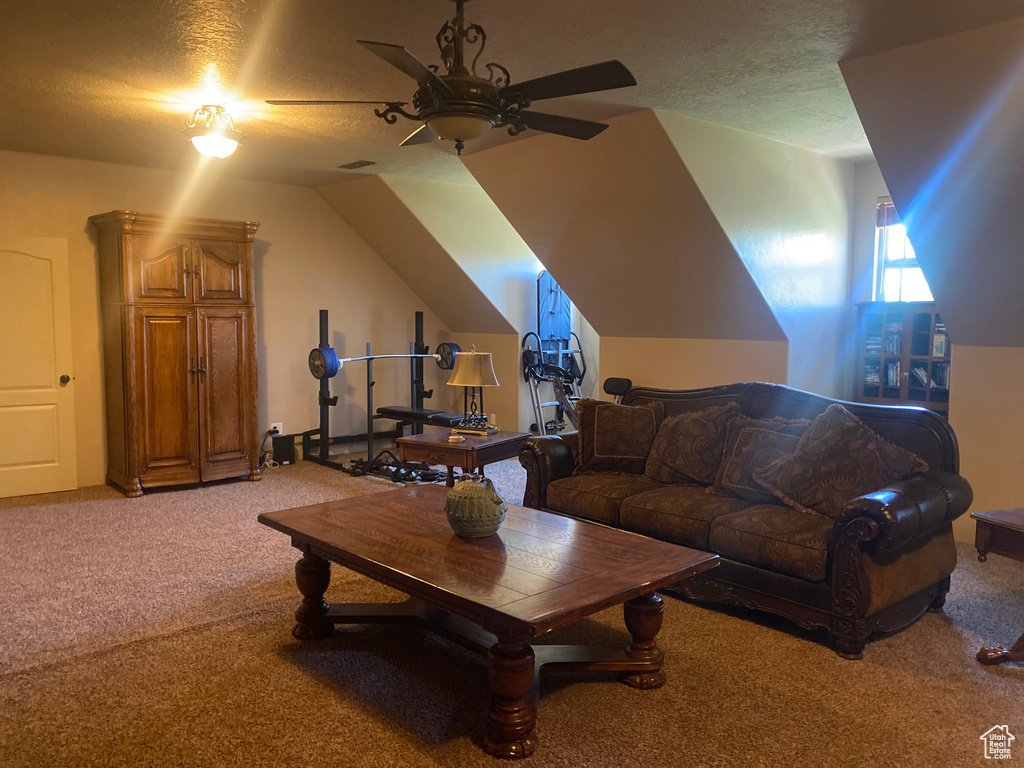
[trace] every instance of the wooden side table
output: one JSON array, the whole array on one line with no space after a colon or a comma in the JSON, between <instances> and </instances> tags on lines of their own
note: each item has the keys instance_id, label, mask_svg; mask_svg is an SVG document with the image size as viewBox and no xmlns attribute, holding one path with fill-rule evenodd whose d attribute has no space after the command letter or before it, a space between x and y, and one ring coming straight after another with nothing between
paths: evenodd
<instances>
[{"instance_id":1,"label":"wooden side table","mask_svg":"<svg viewBox=\"0 0 1024 768\"><path fill-rule=\"evenodd\" d=\"M530 434L511 431L498 431L485 435L464 435L464 442L453 443L448 441L449 434L448 430L435 430L396 439L401 462L418 461L433 465L445 465L447 469L446 485L451 488L454 484L454 467L459 467L466 473L482 468L487 464L515 457Z\"/></svg>"},{"instance_id":2,"label":"wooden side table","mask_svg":"<svg viewBox=\"0 0 1024 768\"><path fill-rule=\"evenodd\" d=\"M990 552L1008 557L1020 561L1024 561L1024 509L1009 509L986 512L977 512L970 514L976 521L976 545L979 555L979 561L985 562ZM1003 647L982 647L976 657L981 664L992 665L1010 661L1024 660L1024 636L1023 634L1009 650Z\"/></svg>"}]
</instances>

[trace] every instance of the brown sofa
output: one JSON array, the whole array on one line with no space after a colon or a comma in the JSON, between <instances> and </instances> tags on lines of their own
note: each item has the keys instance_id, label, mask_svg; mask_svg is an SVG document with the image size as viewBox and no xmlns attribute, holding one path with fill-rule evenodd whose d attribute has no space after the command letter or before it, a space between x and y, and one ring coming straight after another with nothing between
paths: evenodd
<instances>
[{"instance_id":1,"label":"brown sofa","mask_svg":"<svg viewBox=\"0 0 1024 768\"><path fill-rule=\"evenodd\" d=\"M945 418L925 409L847 403L780 385L745 383L694 390L630 389L618 404L581 401L579 433L529 438L518 458L528 473L524 504L717 553L720 566L665 591L697 601L719 602L768 611L786 617L805 629L824 629L833 637L836 651L845 658L860 658L868 636L909 626L927 610L941 611L956 562L951 522L967 510L974 494L960 474L956 437ZM872 477L899 478L872 485Z\"/></svg>"}]
</instances>

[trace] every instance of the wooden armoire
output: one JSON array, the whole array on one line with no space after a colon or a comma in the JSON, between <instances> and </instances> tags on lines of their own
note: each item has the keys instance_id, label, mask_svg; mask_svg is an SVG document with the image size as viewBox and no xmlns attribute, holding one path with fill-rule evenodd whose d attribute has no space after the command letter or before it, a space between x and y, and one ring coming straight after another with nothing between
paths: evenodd
<instances>
[{"instance_id":1,"label":"wooden armoire","mask_svg":"<svg viewBox=\"0 0 1024 768\"><path fill-rule=\"evenodd\" d=\"M108 454L107 480L123 489L128 496L140 496L143 489L241 476L260 480L257 426L257 379L252 244L258 223L172 217L118 210L89 218L97 231L106 381L105 395Z\"/></svg>"}]
</instances>

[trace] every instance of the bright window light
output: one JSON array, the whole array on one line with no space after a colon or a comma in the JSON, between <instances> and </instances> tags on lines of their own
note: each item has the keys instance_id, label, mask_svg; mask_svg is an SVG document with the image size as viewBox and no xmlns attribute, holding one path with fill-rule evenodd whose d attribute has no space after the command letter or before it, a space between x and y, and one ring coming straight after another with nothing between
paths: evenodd
<instances>
[{"instance_id":1,"label":"bright window light","mask_svg":"<svg viewBox=\"0 0 1024 768\"><path fill-rule=\"evenodd\" d=\"M875 300L890 302L904 302L915 301L930 302L934 300L904 226L900 222L890 198L878 198L875 246Z\"/></svg>"}]
</instances>

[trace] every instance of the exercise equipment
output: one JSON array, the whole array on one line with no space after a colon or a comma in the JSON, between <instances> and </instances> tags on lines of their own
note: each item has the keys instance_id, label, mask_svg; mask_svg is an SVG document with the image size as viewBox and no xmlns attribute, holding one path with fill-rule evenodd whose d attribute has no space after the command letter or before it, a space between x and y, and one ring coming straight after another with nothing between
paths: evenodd
<instances>
[{"instance_id":1,"label":"exercise equipment","mask_svg":"<svg viewBox=\"0 0 1024 768\"><path fill-rule=\"evenodd\" d=\"M423 312L416 312L416 341L411 343L409 354L372 354L370 342L366 344L366 356L339 358L329 342L328 311L319 310L319 346L309 352L308 365L311 373L319 382L318 402L320 411L319 428L303 433L303 458L354 475L374 474L387 477L395 482L411 483L437 480L441 474L424 464L400 461L390 449L375 453L374 419L385 418L397 421L395 430L378 436L401 437L403 426L410 425L419 431L424 424L449 426L462 418L462 414L448 413L422 408L423 401L432 396L434 390L426 390L423 385L423 363L426 358L432 359L443 369L460 349L456 344L441 344L437 353L431 355L427 346L423 344ZM330 445L362 439L362 435L331 438L330 433L330 408L338 404L338 396L330 396L330 380L341 372L345 364L365 362L367 381L367 458L344 462L333 460L330 455ZM373 364L380 359L409 359L411 363L411 406L385 406L373 409Z\"/></svg>"},{"instance_id":2,"label":"exercise equipment","mask_svg":"<svg viewBox=\"0 0 1024 768\"><path fill-rule=\"evenodd\" d=\"M575 428L579 425L576 406L586 372L586 363L579 336L571 330L571 312L569 299L546 270L538 274L538 331L525 333L522 344L522 367L524 380L529 386L535 421L531 429L542 435L553 434L566 429L565 419ZM542 396L541 386L551 384L551 400ZM554 418L545 418L544 408L554 407Z\"/></svg>"},{"instance_id":3,"label":"exercise equipment","mask_svg":"<svg viewBox=\"0 0 1024 768\"><path fill-rule=\"evenodd\" d=\"M607 377L604 382L603 387L604 393L614 396L614 402L619 403L621 399L632 387L632 383L629 378Z\"/></svg>"}]
</instances>

